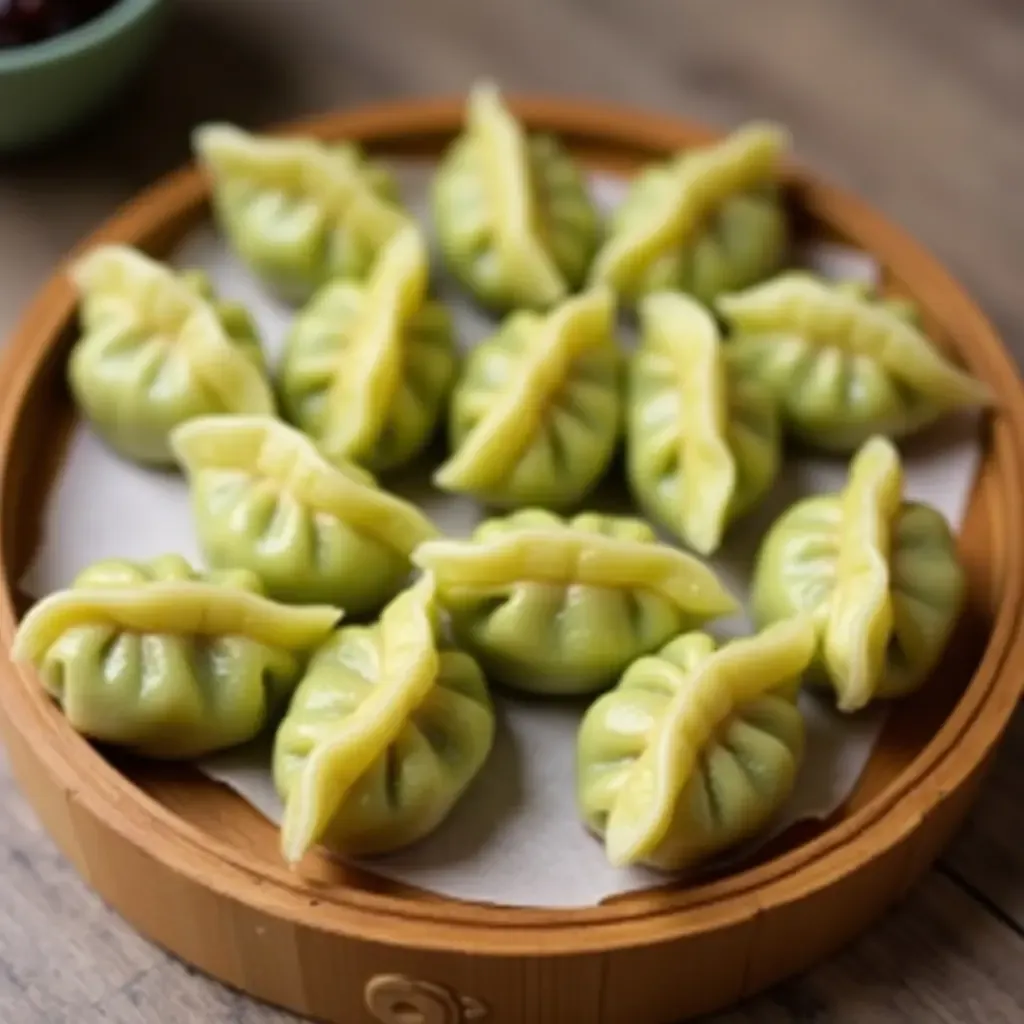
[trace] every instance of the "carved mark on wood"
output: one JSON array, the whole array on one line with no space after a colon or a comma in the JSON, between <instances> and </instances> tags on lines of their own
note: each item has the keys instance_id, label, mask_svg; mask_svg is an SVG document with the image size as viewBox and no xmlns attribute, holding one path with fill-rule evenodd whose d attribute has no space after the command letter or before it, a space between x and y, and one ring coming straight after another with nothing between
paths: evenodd
<instances>
[{"instance_id":1,"label":"carved mark on wood","mask_svg":"<svg viewBox=\"0 0 1024 1024\"><path fill-rule=\"evenodd\" d=\"M429 982L416 980L400 975L379 975L370 980L365 989L365 1002L370 1013L383 1024L482 1024L489 1018L489 1011L483 1003L471 997L460 995L445 987Z\"/></svg>"}]
</instances>

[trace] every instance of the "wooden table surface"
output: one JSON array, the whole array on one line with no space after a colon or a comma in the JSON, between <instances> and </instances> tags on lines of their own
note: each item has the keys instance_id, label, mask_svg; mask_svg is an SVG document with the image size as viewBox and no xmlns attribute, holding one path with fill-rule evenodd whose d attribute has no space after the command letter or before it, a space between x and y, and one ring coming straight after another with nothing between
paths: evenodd
<instances>
[{"instance_id":1,"label":"wooden table surface","mask_svg":"<svg viewBox=\"0 0 1024 1024\"><path fill-rule=\"evenodd\" d=\"M99 126L48 154L0 164L0 330L7 332L22 305L68 245L155 176L186 158L188 129L199 120L222 117L250 125L369 100L463 90L479 75L491 75L508 88L572 93L730 124L758 115L779 119L793 129L799 154L826 175L859 191L938 253L974 292L1022 359L1024 348L1024 6L1014 0L773 0L507 0L370 0L177 0L173 31L130 97ZM1024 1021L1024 722L1019 714L974 815L950 851L901 906L833 961L722 1017L716 1024L758 1022L927 1022L1005 1024ZM4 1024L282 1024L296 1018L256 1004L207 980L148 944L101 904L57 852L14 787L0 757L0 1021Z\"/></svg>"}]
</instances>

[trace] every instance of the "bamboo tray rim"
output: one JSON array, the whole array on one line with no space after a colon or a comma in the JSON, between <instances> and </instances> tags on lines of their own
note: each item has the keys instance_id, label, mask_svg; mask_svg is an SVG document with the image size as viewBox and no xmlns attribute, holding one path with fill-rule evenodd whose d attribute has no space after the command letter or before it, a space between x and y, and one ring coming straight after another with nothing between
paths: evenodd
<instances>
[{"instance_id":1,"label":"bamboo tray rim","mask_svg":"<svg viewBox=\"0 0 1024 1024\"><path fill-rule=\"evenodd\" d=\"M1024 530L1006 530L1001 603L981 661L948 718L910 764L863 807L821 835L765 863L694 888L644 890L593 908L554 909L509 907L436 898L416 899L348 887L312 888L282 865L248 864L243 852L188 823L132 783L69 726L28 670L9 664L9 648L17 622L6 558L1 562L0 633L5 653L0 682L6 726L24 732L29 724L50 740L35 753L65 792L132 844L194 881L282 919L330 933L436 950L463 950L471 929L474 952L483 955L534 951L542 930L545 954L567 954L661 941L763 914L774 906L799 900L878 859L925 820L983 761L1003 731L1024 683L1024 673L1002 672L1008 661L1024 659ZM873 254L902 285L908 268L914 291L929 290L950 333L970 341L958 354L998 394L999 412L989 430L988 457L996 462L1006 523L1014 523L1013 495L1020 495L1023 474L1024 396L1017 370L991 324L949 274L915 242L857 198L792 164L787 173L811 212ZM554 132L577 144L589 141L650 157L721 134L684 120L576 100L511 95L508 103L533 129ZM9 396L0 409L0 492L5 492L17 426L27 393L74 316L76 304L62 263L25 312L0 363L0 391ZM385 152L399 144L444 142L461 127L465 98L460 96L371 106L291 123L275 131L358 141ZM72 255L101 242L122 241L149 247L167 222L195 215L206 204L207 186L200 172L190 166L169 175L133 199L75 249ZM82 786L82 765L88 766L89 787Z\"/></svg>"}]
</instances>

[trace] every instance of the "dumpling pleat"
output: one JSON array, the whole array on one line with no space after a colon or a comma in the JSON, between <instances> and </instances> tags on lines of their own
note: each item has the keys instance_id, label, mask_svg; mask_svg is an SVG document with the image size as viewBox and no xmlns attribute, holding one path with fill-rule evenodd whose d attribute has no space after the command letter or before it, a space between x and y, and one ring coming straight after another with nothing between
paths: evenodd
<instances>
[{"instance_id":1,"label":"dumpling pleat","mask_svg":"<svg viewBox=\"0 0 1024 1024\"><path fill-rule=\"evenodd\" d=\"M433 184L433 211L442 253L455 276L485 304L496 309L547 309L583 283L601 229L595 207L569 153L554 136L529 135L506 108L493 85L481 84L473 90L468 103L465 130L447 152Z\"/></svg>"},{"instance_id":2,"label":"dumpling pleat","mask_svg":"<svg viewBox=\"0 0 1024 1024\"><path fill-rule=\"evenodd\" d=\"M942 653L961 610L965 593L965 574L956 556L956 539L942 514L928 506L903 501L898 454L890 442L880 437L864 446L853 462L846 487L841 493L804 499L784 514L770 530L758 556L753 589L754 618L761 626L800 611L812 614L823 640L809 676L812 683L835 689L841 710L856 710L871 700L902 696L922 684Z\"/></svg>"},{"instance_id":3,"label":"dumpling pleat","mask_svg":"<svg viewBox=\"0 0 1024 1024\"><path fill-rule=\"evenodd\" d=\"M885 670L885 652L893 626L893 611L890 593L889 551L894 523L902 501L902 477L898 455L890 442L879 439L866 445L852 463L849 483L843 497L843 519L838 551L836 587L831 601L824 643L825 659L834 680L841 710L857 710L869 701Z\"/></svg>"},{"instance_id":4,"label":"dumpling pleat","mask_svg":"<svg viewBox=\"0 0 1024 1024\"><path fill-rule=\"evenodd\" d=\"M810 619L798 617L755 636L733 641L716 651L713 644L686 646L701 634L675 640L655 656L640 661L626 673L617 689L595 704L585 717L580 733L581 797L587 815L595 810L586 784L593 766L613 764L622 775L607 817L606 850L613 864L644 862L676 869L745 838L775 812L791 790L803 748L802 717L790 699L774 694L791 688L813 656L817 639ZM634 758L608 755L621 753L617 713L628 715L637 702L638 683L648 675L663 677L672 687L664 696L642 688L644 705L653 713L653 725ZM767 705L783 720L778 730L761 731L745 721L746 710ZM660 699L660 709L648 703ZM601 795L611 791L606 782Z\"/></svg>"},{"instance_id":5,"label":"dumpling pleat","mask_svg":"<svg viewBox=\"0 0 1024 1024\"><path fill-rule=\"evenodd\" d=\"M803 272L792 272L736 295L719 298L717 306L737 335L735 345L742 350L783 334L799 338L814 351L816 365L842 355L871 363L877 370L867 371L865 362L858 363L854 392L840 396L829 411L828 396L803 388L799 394L792 378L775 374L773 383L786 406L792 425L821 446L847 448L863 442L872 430L895 434L909 432L947 410L987 404L992 400L987 388L947 360L929 339L892 302L876 301L846 286L829 284ZM843 421L853 412L857 421L853 426Z\"/></svg>"},{"instance_id":6,"label":"dumpling pleat","mask_svg":"<svg viewBox=\"0 0 1024 1024\"><path fill-rule=\"evenodd\" d=\"M59 699L68 720L74 728L86 734L115 739L124 720L123 711L137 700L141 686L142 652L138 635L121 632L109 624L67 632L51 647L43 666L43 677L46 681L48 665L61 666L61 685L59 693L54 685L49 686L51 694Z\"/></svg>"},{"instance_id":7,"label":"dumpling pleat","mask_svg":"<svg viewBox=\"0 0 1024 1024\"><path fill-rule=\"evenodd\" d=\"M485 682L474 660L461 653L435 647L433 589L424 581L394 600L374 626L343 629L316 655L276 736L274 759L274 780L287 805L282 843L286 856L295 861L311 843L321 842L347 855L382 853L409 844L438 826L485 760L493 738L494 717Z\"/></svg>"},{"instance_id":8,"label":"dumpling pleat","mask_svg":"<svg viewBox=\"0 0 1024 1024\"><path fill-rule=\"evenodd\" d=\"M701 554L709 554L718 548L728 524L763 495L778 474L780 439L774 400L769 390L750 383L739 367L731 363L713 318L694 300L673 291L648 295L640 305L642 344L633 358L629 382L627 438L627 472L632 490L644 509ZM749 430L738 437L734 425L749 405L747 421L761 431L757 437Z\"/></svg>"},{"instance_id":9,"label":"dumpling pleat","mask_svg":"<svg viewBox=\"0 0 1024 1024\"><path fill-rule=\"evenodd\" d=\"M425 606L433 590L427 584L404 593L384 611L380 623L382 671L379 685L373 688L351 718L339 723L312 751L295 781L295 789L287 802L282 829L282 848L287 861L295 863L325 834L338 807L391 744L397 741L409 716L427 696L437 676L439 665L433 638L433 626Z\"/></svg>"},{"instance_id":10,"label":"dumpling pleat","mask_svg":"<svg viewBox=\"0 0 1024 1024\"><path fill-rule=\"evenodd\" d=\"M550 652L550 661L558 661L557 631L565 596L561 588L537 583L518 587L503 597L478 628L480 643L500 649L514 659L528 665L531 656L537 648Z\"/></svg>"},{"instance_id":11,"label":"dumpling pleat","mask_svg":"<svg viewBox=\"0 0 1024 1024\"><path fill-rule=\"evenodd\" d=\"M485 500L519 504L567 504L583 495L611 459L618 422L617 354L611 337L613 308L609 293L593 292L569 300L545 318L528 315L515 317L471 355L465 378L455 390L452 417L454 452L435 474L435 482L443 488L477 495ZM563 411L566 402L578 402L587 408L587 422L573 421ZM602 367L604 375L600 385L580 373L589 374L592 363Z\"/></svg>"},{"instance_id":12,"label":"dumpling pleat","mask_svg":"<svg viewBox=\"0 0 1024 1024\"><path fill-rule=\"evenodd\" d=\"M784 134L769 126L749 125L719 143L682 154L663 167L648 170L638 178L613 222L609 238L598 254L591 275L593 280L607 282L632 299L662 288L683 288L708 301L724 288L735 286L733 278L751 283L748 277L736 275L715 232L707 230L727 202L776 177L786 140ZM766 256L757 276L769 272L783 251L775 231L765 242Z\"/></svg>"},{"instance_id":13,"label":"dumpling pleat","mask_svg":"<svg viewBox=\"0 0 1024 1024\"><path fill-rule=\"evenodd\" d=\"M604 664L614 659L614 652L623 648L630 649L637 645L635 617L629 610L631 595L621 591L583 586L570 586L566 591L564 600L556 621L559 648L571 663L585 664L589 663Z\"/></svg>"}]
</instances>

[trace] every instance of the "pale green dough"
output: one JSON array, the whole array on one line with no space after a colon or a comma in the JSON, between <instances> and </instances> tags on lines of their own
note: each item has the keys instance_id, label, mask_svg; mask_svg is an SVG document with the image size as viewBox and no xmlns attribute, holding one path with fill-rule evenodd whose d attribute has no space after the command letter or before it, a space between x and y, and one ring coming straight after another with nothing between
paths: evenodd
<instances>
[{"instance_id":1,"label":"pale green dough","mask_svg":"<svg viewBox=\"0 0 1024 1024\"><path fill-rule=\"evenodd\" d=\"M840 710L855 711L874 700L902 696L922 686L941 658L963 607L966 579L956 553L956 539L941 513L927 505L902 500L902 473L896 448L881 438L869 441L854 458L847 487L838 494L812 496L795 504L775 522L761 545L752 586L752 610L757 624L766 625L802 612L814 616L820 644L807 681L834 690Z\"/></svg>"},{"instance_id":2,"label":"pale green dough","mask_svg":"<svg viewBox=\"0 0 1024 1024\"><path fill-rule=\"evenodd\" d=\"M490 679L522 691L551 695L591 693L610 685L633 659L656 649L676 633L735 611L736 603L707 565L675 548L659 543L651 527L637 519L584 513L569 520L532 508L483 523L468 541L428 541L415 551L413 561L436 577L439 601L449 613L456 640L479 660Z\"/></svg>"},{"instance_id":3,"label":"pale green dough","mask_svg":"<svg viewBox=\"0 0 1024 1024\"><path fill-rule=\"evenodd\" d=\"M205 561L216 568L244 568L257 574L270 597L290 603L329 603L341 605L349 616L376 612L402 588L412 569L409 557L416 545L437 535L437 530L415 506L379 488L372 475L352 465L328 463L306 436L280 421L265 417L216 416L196 419L177 429L171 439L179 461L189 478L195 522Z\"/></svg>"},{"instance_id":4,"label":"pale green dough","mask_svg":"<svg viewBox=\"0 0 1024 1024\"><path fill-rule=\"evenodd\" d=\"M803 272L788 272L746 291L719 297L715 305L731 330L726 355L733 370L768 387L778 400L785 430L811 447L850 452L876 433L895 438L914 433L952 411L988 404L992 400L987 388L951 362L919 327L912 307L904 301L883 299L848 283L832 283Z\"/></svg>"},{"instance_id":5,"label":"pale green dough","mask_svg":"<svg viewBox=\"0 0 1024 1024\"><path fill-rule=\"evenodd\" d=\"M97 563L78 577L70 589L56 593L37 604L21 622L13 648L14 659L34 664L44 687L61 706L72 727L91 738L160 759L189 759L249 741L281 712L302 671L305 657L329 635L342 614L334 607L291 608L263 598L257 577L245 571L198 573L179 556L165 556L143 564L115 560Z\"/></svg>"},{"instance_id":6,"label":"pale green dough","mask_svg":"<svg viewBox=\"0 0 1024 1024\"><path fill-rule=\"evenodd\" d=\"M453 394L450 412L451 457L437 470L433 481L444 490L469 494L490 505L505 507L529 506L564 507L578 504L600 479L610 463L619 435L621 416L620 382L622 358L615 339L615 309L611 294L604 288L565 300L546 315L524 311L510 315L494 335L474 348Z\"/></svg>"},{"instance_id":7,"label":"pale green dough","mask_svg":"<svg viewBox=\"0 0 1024 1024\"><path fill-rule=\"evenodd\" d=\"M255 325L246 310L238 304L216 300L206 275L195 271L179 274L131 248L108 245L89 252L71 270L80 295L80 335L69 356L68 378L76 403L105 441L122 455L139 462L159 465L173 462L168 436L174 427L198 415L227 412L273 415L275 405Z\"/></svg>"},{"instance_id":8,"label":"pale green dough","mask_svg":"<svg viewBox=\"0 0 1024 1024\"><path fill-rule=\"evenodd\" d=\"M611 285L626 304L633 304L649 293L668 290L682 291L707 304L721 293L748 286L775 273L784 264L789 242L788 219L778 182L787 137L772 125L752 125L743 127L719 143L687 150L667 162L647 167L633 180L625 200L612 217L607 238L594 261L590 280Z\"/></svg>"},{"instance_id":9,"label":"pale green dough","mask_svg":"<svg viewBox=\"0 0 1024 1024\"><path fill-rule=\"evenodd\" d=\"M193 150L212 178L214 212L235 253L277 294L295 303L306 301L318 287L335 278L364 279L387 241L408 221L398 206L396 184L387 172L366 160L359 148L351 144L326 145L313 139L287 139L251 135L229 125L213 124L199 127L193 137Z\"/></svg>"},{"instance_id":10,"label":"pale green dough","mask_svg":"<svg viewBox=\"0 0 1024 1024\"><path fill-rule=\"evenodd\" d=\"M641 303L642 343L631 360L627 396L627 475L633 495L645 511L701 554L710 555L719 547L729 524L760 501L776 480L782 458L780 425L775 397L767 386L729 367L715 321L697 302L680 293L663 292L647 296Z\"/></svg>"},{"instance_id":11,"label":"pale green dough","mask_svg":"<svg viewBox=\"0 0 1024 1024\"><path fill-rule=\"evenodd\" d=\"M577 749L578 802L585 825L604 840L609 859L616 865L642 863L670 871L684 870L762 831L791 795L804 752L805 726L794 700L800 678L814 650L814 631L809 619L799 618L718 647L714 639L703 632L681 635L653 655L638 659L625 672L615 689L598 699L587 712L580 727Z\"/></svg>"},{"instance_id":12,"label":"pale green dough","mask_svg":"<svg viewBox=\"0 0 1024 1024\"><path fill-rule=\"evenodd\" d=\"M428 297L427 245L419 228L411 225L390 240L365 283L337 281L325 286L297 316L290 331L280 371L279 388L285 417L312 437L328 459L359 464L380 473L406 464L425 448L440 423L455 376L457 363L451 317L446 307Z\"/></svg>"},{"instance_id":13,"label":"pale green dough","mask_svg":"<svg viewBox=\"0 0 1024 1024\"><path fill-rule=\"evenodd\" d=\"M339 853L360 856L386 853L414 843L434 830L447 816L485 762L494 740L495 716L483 674L472 657L446 645L439 639L439 623L430 582L425 580L396 597L374 625L344 627L316 653L274 740L273 770L276 786L286 805L281 841L286 859L293 863L318 842Z\"/></svg>"},{"instance_id":14,"label":"pale green dough","mask_svg":"<svg viewBox=\"0 0 1024 1024\"><path fill-rule=\"evenodd\" d=\"M559 140L549 135L529 136L503 104L495 88L479 85L470 96L465 132L451 145L438 170L433 187L434 220L442 253L450 270L483 305L500 310L523 308L545 310L582 286L601 235L601 222L577 165Z\"/></svg>"}]
</instances>

